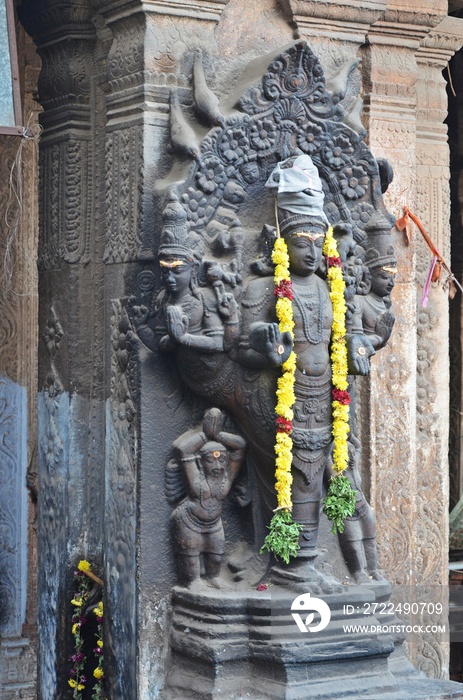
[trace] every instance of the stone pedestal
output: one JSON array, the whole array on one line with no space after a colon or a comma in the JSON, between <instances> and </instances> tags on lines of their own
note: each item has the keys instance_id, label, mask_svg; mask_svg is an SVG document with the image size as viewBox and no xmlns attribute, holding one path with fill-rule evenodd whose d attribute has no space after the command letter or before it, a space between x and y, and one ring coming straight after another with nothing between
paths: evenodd
<instances>
[{"instance_id":1,"label":"stone pedestal","mask_svg":"<svg viewBox=\"0 0 463 700\"><path fill-rule=\"evenodd\" d=\"M378 614L388 608L388 596L375 596L373 589L353 585L341 593L322 597L330 610L331 618L325 629L311 633L310 629L320 622L320 616L307 617L316 607L316 597L312 609L306 598L299 618L308 624L308 632L301 632L290 610L297 610L295 600L299 594L272 587L264 591L223 592L216 590L195 593L176 587L173 592L173 613L171 631L171 658L166 686L162 694L163 700L305 700L309 697L320 700L343 698L371 700L381 697L385 700L416 700L463 697L462 687L455 683L430 681L404 661L401 648L403 637L398 632L401 622L391 614ZM388 625L392 634L377 633L377 629Z\"/></svg>"}]
</instances>

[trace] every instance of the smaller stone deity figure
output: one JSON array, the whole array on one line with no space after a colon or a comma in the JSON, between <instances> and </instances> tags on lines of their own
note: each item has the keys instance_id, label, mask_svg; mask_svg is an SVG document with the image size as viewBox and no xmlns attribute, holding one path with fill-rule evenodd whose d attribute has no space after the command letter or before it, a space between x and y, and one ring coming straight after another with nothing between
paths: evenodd
<instances>
[{"instance_id":1,"label":"smaller stone deity figure","mask_svg":"<svg viewBox=\"0 0 463 700\"><path fill-rule=\"evenodd\" d=\"M365 262L370 274L370 289L366 295L356 295L355 299L357 322L363 332L367 336L373 347L377 350L385 346L388 341L395 321L393 313L390 311L391 303L390 295L394 286L397 269L393 249L388 235L391 223L380 213L375 213L370 221L367 229L374 242L374 247L369 249L365 258Z\"/></svg>"},{"instance_id":2,"label":"smaller stone deity figure","mask_svg":"<svg viewBox=\"0 0 463 700\"><path fill-rule=\"evenodd\" d=\"M201 260L201 242L188 232L185 212L180 204L176 195L172 194L163 213L164 223L159 250L159 261L164 289L158 294L153 314L145 306L133 306L132 316L138 335L147 347L154 350L156 345L156 335L160 334L159 347L162 352L167 353L181 347L209 353L226 351L233 341L234 336L238 331L238 306L232 292L226 292L222 279L218 279L211 287L200 288L197 282L197 273ZM155 316L156 330L147 324L150 316Z\"/></svg>"},{"instance_id":3,"label":"smaller stone deity figure","mask_svg":"<svg viewBox=\"0 0 463 700\"><path fill-rule=\"evenodd\" d=\"M187 431L174 442L175 458L169 463L166 475L166 490L171 496L174 490L171 485L178 481L179 473L183 474L183 489L186 495L172 513L173 530L176 546L179 575L182 584L189 587L195 583L200 583L202 557L204 566L205 576L209 584L217 588L221 587L219 577L225 542L222 515L223 504L230 491L243 462L246 443L241 436L223 430L223 413L217 408L212 408L205 412L201 427Z\"/></svg>"},{"instance_id":4,"label":"smaller stone deity figure","mask_svg":"<svg viewBox=\"0 0 463 700\"><path fill-rule=\"evenodd\" d=\"M344 531L338 534L340 546L345 560L349 570L357 584L388 584L385 578L379 573L378 568L376 540L376 528L373 510L367 501L362 490L359 463L361 443L351 431L348 444L349 458L348 467L345 472L356 495L355 513L351 516L347 517L344 523ZM328 477L333 476L332 470L328 470Z\"/></svg>"}]
</instances>

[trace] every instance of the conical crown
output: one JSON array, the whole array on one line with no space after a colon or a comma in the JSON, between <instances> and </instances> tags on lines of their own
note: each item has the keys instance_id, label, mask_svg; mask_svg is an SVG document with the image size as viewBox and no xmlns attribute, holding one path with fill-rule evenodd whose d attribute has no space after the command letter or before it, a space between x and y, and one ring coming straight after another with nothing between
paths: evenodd
<instances>
[{"instance_id":1,"label":"conical crown","mask_svg":"<svg viewBox=\"0 0 463 700\"><path fill-rule=\"evenodd\" d=\"M163 211L163 226L159 250L159 256L176 256L193 260L194 256L189 235L186 212L180 203L176 193L172 192L169 197L168 202Z\"/></svg>"},{"instance_id":2,"label":"conical crown","mask_svg":"<svg viewBox=\"0 0 463 700\"><path fill-rule=\"evenodd\" d=\"M396 266L397 262L394 254L393 241L390 233L391 229L391 223L381 211L375 211L365 228L369 240L369 244L365 259L365 263L370 270L388 265L389 266Z\"/></svg>"}]
</instances>

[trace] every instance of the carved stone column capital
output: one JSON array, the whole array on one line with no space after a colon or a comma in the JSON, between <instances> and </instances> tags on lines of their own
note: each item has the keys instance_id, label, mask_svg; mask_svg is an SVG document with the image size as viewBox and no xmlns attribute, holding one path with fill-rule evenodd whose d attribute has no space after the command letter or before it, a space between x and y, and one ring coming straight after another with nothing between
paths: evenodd
<instances>
[{"instance_id":1,"label":"carved stone column capital","mask_svg":"<svg viewBox=\"0 0 463 700\"><path fill-rule=\"evenodd\" d=\"M87 121L85 105L90 102L91 48L88 43L94 41L95 29L91 21L92 12L87 3L71 2L60 3L34 2L30 0L24 0L18 8L19 17L26 30L33 38L42 61L42 68L38 84L39 100L45 110L41 118L46 130L58 127L72 111L72 120L81 124Z\"/></svg>"},{"instance_id":2,"label":"carved stone column capital","mask_svg":"<svg viewBox=\"0 0 463 700\"><path fill-rule=\"evenodd\" d=\"M62 41L70 35L75 36L79 34L82 38L87 34L93 32L92 17L94 11L87 0L69 0L57 3L50 0L22 0L18 7L18 15L22 24L33 39L39 49L45 42Z\"/></svg>"},{"instance_id":3,"label":"carved stone column capital","mask_svg":"<svg viewBox=\"0 0 463 700\"><path fill-rule=\"evenodd\" d=\"M458 17L445 16L440 23L433 27L431 31L423 38L417 56L418 60L428 59L439 63L442 70L453 54L463 46L463 19Z\"/></svg>"},{"instance_id":4,"label":"carved stone column capital","mask_svg":"<svg viewBox=\"0 0 463 700\"><path fill-rule=\"evenodd\" d=\"M377 20L385 11L387 7L387 0L376 2L370 2L363 0L351 0L341 3L336 0L326 0L322 2L315 0L288 0L288 4L299 26L314 26L318 24L321 31L326 32L338 33L350 26L350 30L362 31L363 26L367 27Z\"/></svg>"},{"instance_id":5,"label":"carved stone column capital","mask_svg":"<svg viewBox=\"0 0 463 700\"><path fill-rule=\"evenodd\" d=\"M313 47L317 47L317 52L323 62L328 76L344 63L355 60L359 48L364 42L370 26L384 14L388 1L370 2L363 0L350 0L340 3L335 0L326 0L322 3L315 0L286 0L286 3L301 36L308 39Z\"/></svg>"}]
</instances>

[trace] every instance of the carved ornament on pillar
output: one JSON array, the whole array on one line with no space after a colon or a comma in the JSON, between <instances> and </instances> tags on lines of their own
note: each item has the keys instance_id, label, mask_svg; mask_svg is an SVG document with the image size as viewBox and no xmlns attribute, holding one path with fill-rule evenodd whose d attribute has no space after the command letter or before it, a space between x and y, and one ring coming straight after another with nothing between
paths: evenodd
<instances>
[{"instance_id":1,"label":"carved ornament on pillar","mask_svg":"<svg viewBox=\"0 0 463 700\"><path fill-rule=\"evenodd\" d=\"M133 336L123 304L119 301L113 301L111 321L111 390L107 405L108 447L106 457L106 468L108 487L106 492L105 593L105 605L112 621L107 642L108 652L108 665L107 676L115 698L137 697L136 664L136 624L137 616L136 601L137 499L137 479L135 449L136 444L134 393L137 379L131 340Z\"/></svg>"}]
</instances>

